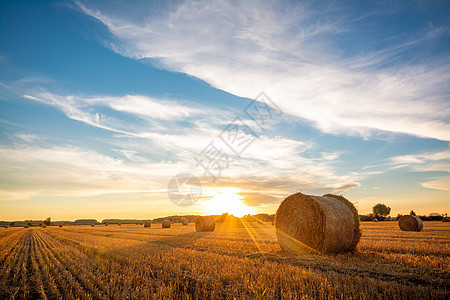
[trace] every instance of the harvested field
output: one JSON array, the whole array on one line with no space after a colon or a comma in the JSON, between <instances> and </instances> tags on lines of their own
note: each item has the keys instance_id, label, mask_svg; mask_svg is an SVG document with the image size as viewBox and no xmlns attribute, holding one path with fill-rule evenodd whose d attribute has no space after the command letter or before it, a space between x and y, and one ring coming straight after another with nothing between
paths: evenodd
<instances>
[{"instance_id":1,"label":"harvested field","mask_svg":"<svg viewBox=\"0 0 450 300\"><path fill-rule=\"evenodd\" d=\"M361 222L362 237L356 252L332 255L305 255L297 257L288 257L280 250L272 223L217 223L214 232L195 233L195 225L172 224L172 230L134 225L101 227L81 226L14 228L1 228L0 233L0 299L44 298L53 299L100 298L129 299L168 298L191 299L203 298L220 299L296 299L300 298L411 299L448 299L450 290L450 224L442 222L425 222L422 232L404 232L399 229L397 222Z\"/></svg>"}]
</instances>

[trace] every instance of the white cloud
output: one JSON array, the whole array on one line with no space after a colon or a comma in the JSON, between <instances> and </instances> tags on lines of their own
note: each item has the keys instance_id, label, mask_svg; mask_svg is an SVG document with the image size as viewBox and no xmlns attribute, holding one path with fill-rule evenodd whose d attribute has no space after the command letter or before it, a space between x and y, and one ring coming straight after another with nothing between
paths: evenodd
<instances>
[{"instance_id":1,"label":"white cloud","mask_svg":"<svg viewBox=\"0 0 450 300\"><path fill-rule=\"evenodd\" d=\"M128 136L124 139L115 138L113 145L117 154L113 156L73 146L36 146L32 140L29 144L17 144L13 147L0 147L0 156L4 162L0 176L2 201L22 200L40 196L79 197L124 193L128 194L139 193L148 193L147 201L160 201L161 197L165 198L165 192L168 182L174 175L187 172L192 173L200 178L206 190L227 187L236 187L247 193L258 193L262 191L268 195L279 196L299 186L306 192L324 193L333 191L340 192L359 186L358 179L362 177L356 173L345 176L338 175L328 160L302 158L304 151L314 146L280 137L257 140L254 150L250 147L245 157L239 158L230 156L230 167L222 171L222 176L214 183L202 168L195 165L194 151L186 151L179 155L186 142L190 142L191 150L195 150L192 145L193 135L189 136L184 141L181 136L168 134L160 141L161 135L150 138L137 138ZM153 158L147 158L148 151L161 152L153 146L158 142L163 143L166 154L176 161L157 161ZM202 142L197 145L201 150L207 140L198 133Z\"/></svg>"},{"instance_id":2,"label":"white cloud","mask_svg":"<svg viewBox=\"0 0 450 300\"><path fill-rule=\"evenodd\" d=\"M164 120L172 120L183 119L193 115L199 115L204 113L200 110L187 106L181 105L173 101L161 99L155 99L140 95L128 95L121 97L98 97L85 100L94 104L108 106L117 111L130 113L144 118L148 118Z\"/></svg>"},{"instance_id":3,"label":"white cloud","mask_svg":"<svg viewBox=\"0 0 450 300\"><path fill-rule=\"evenodd\" d=\"M90 150L84 150L75 146L52 147L45 148L34 146L21 145L15 148L7 147L0 148L0 156L3 161L0 177L3 200L17 200L28 199L36 195L59 196L91 196L112 193L132 193L141 192L152 193L165 191L168 180L175 174L188 168L184 163L153 163L149 161L137 163L127 163L122 160L115 158Z\"/></svg>"},{"instance_id":4,"label":"white cloud","mask_svg":"<svg viewBox=\"0 0 450 300\"><path fill-rule=\"evenodd\" d=\"M36 141L41 139L42 137L38 135L34 134L16 133L15 136L24 141L30 143L32 143Z\"/></svg>"},{"instance_id":5,"label":"white cloud","mask_svg":"<svg viewBox=\"0 0 450 300\"><path fill-rule=\"evenodd\" d=\"M247 186L247 193L256 192L264 185L273 187L272 195L279 195L301 185L304 191L321 193L330 192L341 192L359 186L358 180L365 175L356 173L343 176L337 175L337 170L332 166L342 153L335 152L321 152L312 158L305 154L317 147L314 143L295 140L278 136L260 136L237 158L218 137L225 126L222 120L216 120L214 115L225 115L211 108L196 111L189 105L182 105L177 102L150 100L144 96L127 96L125 102L123 97L79 95L64 96L41 90L24 96L28 99L57 107L70 118L100 128L120 133L112 138L103 138L102 142L108 144L117 154L115 158L92 151L88 151L73 147L53 147L41 148L34 146L28 146L21 150L15 149L3 149L0 154L8 163L7 167L22 164L30 168L23 172L16 170L9 172L16 175L12 187L26 174L30 178L37 178L28 182L28 186L35 187L38 191L53 194L95 195L103 193L123 193L142 191L146 188L160 190L166 185L171 177L182 172L191 172L198 176L207 186L211 179L194 160L211 141L228 154L229 160L229 168L222 170L220 181L212 184L229 186L233 183L240 182L240 186ZM186 113L195 115L195 118L183 117L183 123L171 122L170 109L177 105ZM160 115L153 119L150 109L147 117L141 118L148 108L146 104L157 101L162 112L168 111L163 120ZM131 102L131 106L136 103L141 109L131 109L122 107ZM99 113L105 106L111 110ZM125 113L128 117L122 118L121 113ZM186 127L186 121L190 121L190 125ZM110 190L113 183L115 190ZM47 176L39 176L40 172ZM155 162L157 156L160 162Z\"/></svg>"},{"instance_id":6,"label":"white cloud","mask_svg":"<svg viewBox=\"0 0 450 300\"><path fill-rule=\"evenodd\" d=\"M333 46L330 36L355 30L350 20L333 18L311 8L306 4L286 4L284 8L278 2L240 2L217 1L213 2L183 2L170 10L135 20L111 9L102 11L78 2L79 7L87 14L101 21L120 41L112 48L123 55L139 59L149 59L165 68L190 74L232 94L252 98L264 90L285 111L302 118L313 121L316 126L325 132L370 135L371 129L398 132L450 141L448 86L450 75L448 62L432 61L416 64L396 63L394 67L384 67L396 57L416 46L436 41L448 32L448 28L433 27L425 28L420 37L400 41L382 50L362 53L351 58L340 56Z\"/></svg>"},{"instance_id":7,"label":"white cloud","mask_svg":"<svg viewBox=\"0 0 450 300\"><path fill-rule=\"evenodd\" d=\"M430 189L434 189L446 191L450 191L450 178L448 177L442 177L435 180L425 182L421 183L422 186Z\"/></svg>"},{"instance_id":8,"label":"white cloud","mask_svg":"<svg viewBox=\"0 0 450 300\"><path fill-rule=\"evenodd\" d=\"M427 162L432 161L436 161L450 159L450 150L443 150L445 151L433 152L429 152L420 154L416 154L408 155L398 156L391 158L392 162L396 164L411 164L418 163L418 164Z\"/></svg>"},{"instance_id":9,"label":"white cloud","mask_svg":"<svg viewBox=\"0 0 450 300\"><path fill-rule=\"evenodd\" d=\"M401 156L396 156L391 158L391 164L393 169L405 167L410 167L413 171L420 172L450 172L450 150L446 150L440 151L429 152L418 154L405 155Z\"/></svg>"}]
</instances>

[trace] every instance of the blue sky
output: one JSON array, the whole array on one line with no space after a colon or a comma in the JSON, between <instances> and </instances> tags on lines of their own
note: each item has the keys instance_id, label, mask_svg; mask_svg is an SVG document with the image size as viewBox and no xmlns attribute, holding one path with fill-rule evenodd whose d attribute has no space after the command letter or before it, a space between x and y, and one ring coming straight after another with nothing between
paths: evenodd
<instances>
[{"instance_id":1,"label":"blue sky","mask_svg":"<svg viewBox=\"0 0 450 300\"><path fill-rule=\"evenodd\" d=\"M393 215L414 210L419 214L450 212L449 39L450 4L446 1L416 2L341 2L335 1L301 2L277 1L266 2L200 1L149 2L145 1L1 1L0 65L0 219L46 218L50 214L54 219L99 218L147 218L173 214L233 212L237 214L263 212L274 213L285 195L298 191L314 194L341 193L357 205L361 214L369 213L372 206L380 202L391 206ZM190 172L201 180L203 192L200 202L190 206L177 206L168 198L167 186L173 175ZM237 156L220 138L221 133L239 117L258 137L244 134L252 143ZM227 165L215 181L195 160L211 142L227 156ZM264 131L245 113L245 109L262 91L273 101L271 117L264 124Z\"/></svg>"}]
</instances>

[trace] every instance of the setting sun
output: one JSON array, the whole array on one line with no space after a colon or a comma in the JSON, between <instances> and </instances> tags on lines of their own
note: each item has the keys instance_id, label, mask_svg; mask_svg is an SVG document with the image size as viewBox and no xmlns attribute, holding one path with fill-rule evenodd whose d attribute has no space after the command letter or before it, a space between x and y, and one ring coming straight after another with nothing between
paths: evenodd
<instances>
[{"instance_id":1,"label":"setting sun","mask_svg":"<svg viewBox=\"0 0 450 300\"><path fill-rule=\"evenodd\" d=\"M210 200L207 200L202 203L203 210L208 214L219 215L219 214L228 213L233 215L237 217L241 217L247 214L251 214L255 212L254 208L245 204L242 200L243 196L237 195L237 190L233 189L225 189L215 193Z\"/></svg>"}]
</instances>

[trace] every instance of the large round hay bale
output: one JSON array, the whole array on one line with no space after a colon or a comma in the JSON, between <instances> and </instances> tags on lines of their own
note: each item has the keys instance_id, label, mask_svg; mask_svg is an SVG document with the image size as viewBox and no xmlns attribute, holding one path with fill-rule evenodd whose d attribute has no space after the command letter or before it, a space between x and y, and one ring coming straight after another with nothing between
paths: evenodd
<instances>
[{"instance_id":1,"label":"large round hay bale","mask_svg":"<svg viewBox=\"0 0 450 300\"><path fill-rule=\"evenodd\" d=\"M196 218L195 226L196 228L196 232L200 232L213 231L215 230L215 220L210 216L201 216Z\"/></svg>"},{"instance_id":2,"label":"large round hay bale","mask_svg":"<svg viewBox=\"0 0 450 300\"><path fill-rule=\"evenodd\" d=\"M402 231L421 231L423 228L423 223L421 219L416 216L412 215L405 215L400 218L398 222L399 226Z\"/></svg>"},{"instance_id":3,"label":"large round hay bale","mask_svg":"<svg viewBox=\"0 0 450 300\"><path fill-rule=\"evenodd\" d=\"M169 220L164 220L162 223L162 228L170 228L171 226L171 221Z\"/></svg>"},{"instance_id":4,"label":"large round hay bale","mask_svg":"<svg viewBox=\"0 0 450 300\"><path fill-rule=\"evenodd\" d=\"M315 252L334 253L356 250L355 249L360 239L359 218L358 213L353 204L343 197L338 195L327 194L323 196L306 195L301 193L297 193L287 197L280 205L276 213L275 222L276 233L279 244L284 251L291 254L298 254Z\"/></svg>"},{"instance_id":5,"label":"large round hay bale","mask_svg":"<svg viewBox=\"0 0 450 300\"><path fill-rule=\"evenodd\" d=\"M149 220L145 221L144 222L144 227L151 227L151 221L147 221Z\"/></svg>"}]
</instances>

